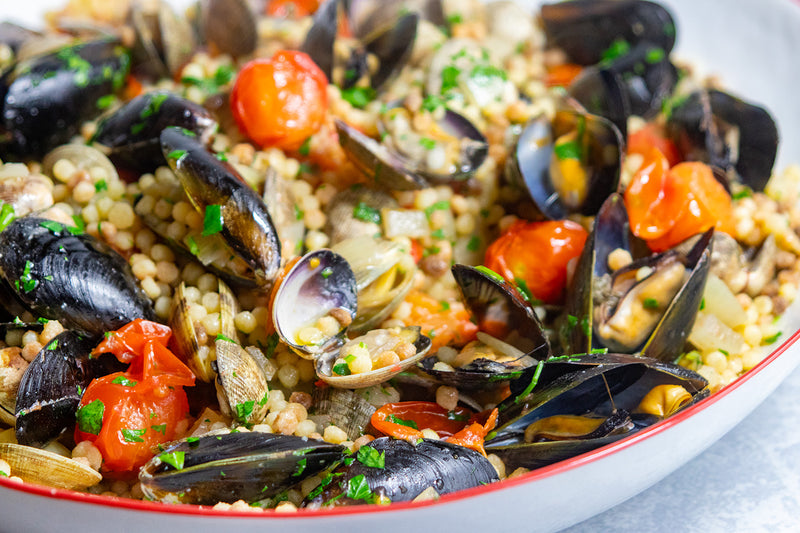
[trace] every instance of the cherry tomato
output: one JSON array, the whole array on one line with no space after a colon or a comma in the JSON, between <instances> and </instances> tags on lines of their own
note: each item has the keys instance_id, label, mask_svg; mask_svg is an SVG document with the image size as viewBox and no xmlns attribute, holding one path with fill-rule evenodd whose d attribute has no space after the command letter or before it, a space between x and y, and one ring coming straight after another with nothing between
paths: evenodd
<instances>
[{"instance_id":1,"label":"cherry tomato","mask_svg":"<svg viewBox=\"0 0 800 533\"><path fill-rule=\"evenodd\" d=\"M579 224L569 221L547 221L539 222L517 221L489 246L486 252L484 264L505 278L509 282L528 289L533 297L549 304L556 304L562 302L567 278L567 265L569 261L579 256L589 235Z\"/></svg>"},{"instance_id":2,"label":"cherry tomato","mask_svg":"<svg viewBox=\"0 0 800 533\"><path fill-rule=\"evenodd\" d=\"M655 147L645 157L645 163L632 180L624 194L624 199L633 234L645 240L653 252L661 252L673 247L691 236L705 231L712 227L729 234L734 234L731 196L715 178L709 166L699 162L683 162L669 169L666 157Z\"/></svg>"},{"instance_id":3,"label":"cherry tomato","mask_svg":"<svg viewBox=\"0 0 800 533\"><path fill-rule=\"evenodd\" d=\"M299 149L307 138L319 130L325 119L327 110L327 78L308 55L301 52L284 50L277 52L270 60L256 59L246 64L239 73L231 93L231 106L234 117L241 130L262 147L274 146L289 150Z\"/></svg>"},{"instance_id":4,"label":"cherry tomato","mask_svg":"<svg viewBox=\"0 0 800 533\"><path fill-rule=\"evenodd\" d=\"M103 471L115 473L131 472L151 458L158 444L174 440L178 435L176 430L180 422L187 419L189 409L187 397L183 387L194 385L194 375L166 346L170 331L164 326L139 319L113 333L96 348L92 353L113 353L121 362L132 362L127 371L115 373L93 380L84 393L79 406L75 442L90 441L100 450L103 457Z\"/></svg>"},{"instance_id":5,"label":"cherry tomato","mask_svg":"<svg viewBox=\"0 0 800 533\"><path fill-rule=\"evenodd\" d=\"M562 87L568 87L577 76L582 72L583 68L581 65L566 63L548 69L545 80L545 84L549 87L561 86Z\"/></svg>"},{"instance_id":6,"label":"cherry tomato","mask_svg":"<svg viewBox=\"0 0 800 533\"><path fill-rule=\"evenodd\" d=\"M422 333L431 338L432 342L430 350L435 352L439 347L453 344L461 346L475 339L479 327L470 320L470 314L461 303L450 303L437 300L426 294L412 289L404 300L412 305L411 313L405 321L407 325L416 325L421 327Z\"/></svg>"},{"instance_id":7,"label":"cherry tomato","mask_svg":"<svg viewBox=\"0 0 800 533\"><path fill-rule=\"evenodd\" d=\"M414 442L423 437L422 429L432 429L441 437L446 437L446 441L476 450L486 456L483 446L484 437L495 427L498 410L494 409L491 413L480 413L473 416L467 408L457 407L452 411L448 411L436 403L420 401L409 401L386 404L373 413L370 423L379 432L389 436Z\"/></svg>"},{"instance_id":8,"label":"cherry tomato","mask_svg":"<svg viewBox=\"0 0 800 533\"><path fill-rule=\"evenodd\" d=\"M671 167L683 161L681 155L677 147L671 140L666 137L662 127L655 123L649 123L628 136L628 154L638 153L645 156L651 148L656 147L667 159Z\"/></svg>"},{"instance_id":9,"label":"cherry tomato","mask_svg":"<svg viewBox=\"0 0 800 533\"><path fill-rule=\"evenodd\" d=\"M267 5L265 11L267 15L274 17L297 19L313 14L319 7L319 0L270 0Z\"/></svg>"}]
</instances>

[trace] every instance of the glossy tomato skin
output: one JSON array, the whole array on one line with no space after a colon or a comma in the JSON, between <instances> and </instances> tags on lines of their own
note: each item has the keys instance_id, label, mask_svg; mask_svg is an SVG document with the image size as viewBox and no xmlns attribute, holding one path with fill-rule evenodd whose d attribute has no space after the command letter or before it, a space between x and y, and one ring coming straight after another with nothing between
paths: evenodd
<instances>
[{"instance_id":1,"label":"glossy tomato skin","mask_svg":"<svg viewBox=\"0 0 800 533\"><path fill-rule=\"evenodd\" d=\"M297 19L313 14L319 8L319 0L270 0L267 4L265 11L268 16L275 17Z\"/></svg>"},{"instance_id":2,"label":"glossy tomato skin","mask_svg":"<svg viewBox=\"0 0 800 533\"><path fill-rule=\"evenodd\" d=\"M256 59L246 64L239 73L231 93L231 108L238 125L245 134L262 147L276 147L288 150L298 150L307 138L318 131L324 122L327 111L327 77L306 53L283 50L278 52L270 59Z\"/></svg>"},{"instance_id":3,"label":"glossy tomato skin","mask_svg":"<svg viewBox=\"0 0 800 533\"><path fill-rule=\"evenodd\" d=\"M556 304L562 302L567 280L567 266L570 261L578 257L582 251L588 234L580 224L569 221L552 221L532 222L520 220L516 222L487 248L484 264L510 282L519 286L524 282L534 298L549 304Z\"/></svg>"},{"instance_id":4,"label":"glossy tomato skin","mask_svg":"<svg viewBox=\"0 0 800 533\"><path fill-rule=\"evenodd\" d=\"M94 380L88 387L81 401L81 407L90 404L96 400L103 401L104 410L101 430L97 436L76 429L76 443L88 439L99 449L103 457L103 469L112 472L128 472L140 467L153 456L156 445L176 439L176 428L179 422L187 418L189 410L187 396L182 387L154 387L150 384L137 382L133 387L121 384L132 381L127 373L116 373Z\"/></svg>"},{"instance_id":5,"label":"glossy tomato skin","mask_svg":"<svg viewBox=\"0 0 800 533\"><path fill-rule=\"evenodd\" d=\"M124 475L133 471L152 457L158 444L177 439L181 423L189 418L188 399L183 387L193 385L195 379L192 371L166 347L172 332L168 327L149 321L138 319L107 335L106 339L93 351L93 355L111 353L122 362L130 363L129 369L92 380L81 398L75 435L75 442L90 441L99 449L103 458L103 471ZM98 410L98 401L103 403Z\"/></svg>"},{"instance_id":6,"label":"glossy tomato skin","mask_svg":"<svg viewBox=\"0 0 800 533\"><path fill-rule=\"evenodd\" d=\"M652 251L661 252L672 248L686 239L714 227L718 230L733 235L735 230L731 197L720 183L716 180L710 167L700 162L682 162L670 168L667 158L656 148L651 148L645 155L644 164L634 176L624 194L624 200L630 221L631 231L637 236L645 240Z\"/></svg>"}]
</instances>

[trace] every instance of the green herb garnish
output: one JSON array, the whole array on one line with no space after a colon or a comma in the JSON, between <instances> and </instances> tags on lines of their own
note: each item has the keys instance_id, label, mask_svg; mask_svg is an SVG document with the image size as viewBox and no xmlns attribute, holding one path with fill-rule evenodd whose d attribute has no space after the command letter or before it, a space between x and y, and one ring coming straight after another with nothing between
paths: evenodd
<instances>
[{"instance_id":1,"label":"green herb garnish","mask_svg":"<svg viewBox=\"0 0 800 533\"><path fill-rule=\"evenodd\" d=\"M102 427L102 422L104 411L104 405L102 401L97 399L82 407L77 410L76 415L79 430L85 433L89 433L94 435L98 435Z\"/></svg>"},{"instance_id":2,"label":"green herb garnish","mask_svg":"<svg viewBox=\"0 0 800 533\"><path fill-rule=\"evenodd\" d=\"M223 227L223 221L221 211L221 206L216 204L213 204L206 206L203 227L202 236L207 236L215 234L221 231Z\"/></svg>"}]
</instances>

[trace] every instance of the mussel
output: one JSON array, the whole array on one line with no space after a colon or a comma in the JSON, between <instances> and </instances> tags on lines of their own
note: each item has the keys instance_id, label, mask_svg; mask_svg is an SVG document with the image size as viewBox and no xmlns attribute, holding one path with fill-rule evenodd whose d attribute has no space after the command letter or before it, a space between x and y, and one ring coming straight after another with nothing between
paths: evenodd
<instances>
[{"instance_id":1,"label":"mussel","mask_svg":"<svg viewBox=\"0 0 800 533\"><path fill-rule=\"evenodd\" d=\"M170 78L187 62L196 49L195 33L186 18L178 16L166 1L160 0L149 1L137 0L132 3L128 18L136 34L132 52L134 68L137 74L157 79L164 77Z\"/></svg>"},{"instance_id":2,"label":"mussel","mask_svg":"<svg viewBox=\"0 0 800 533\"><path fill-rule=\"evenodd\" d=\"M571 61L583 65L592 65L601 61L615 41L622 42L631 47L643 41L653 43L667 54L672 50L675 40L675 23L669 11L660 4L641 0L573 0L569 2L551 3L542 6L541 17L548 43L563 50Z\"/></svg>"},{"instance_id":3,"label":"mussel","mask_svg":"<svg viewBox=\"0 0 800 533\"><path fill-rule=\"evenodd\" d=\"M273 497L327 468L343 457L344 447L337 445L300 437L252 432L232 432L224 434L211 434L182 441L167 447L142 467L139 477L145 495L150 499L174 503L188 503L204 505L213 505L221 501L231 503L238 500L251 502Z\"/></svg>"},{"instance_id":4,"label":"mussel","mask_svg":"<svg viewBox=\"0 0 800 533\"><path fill-rule=\"evenodd\" d=\"M138 96L100 121L92 142L103 150L115 164L141 173L154 171L159 166L166 164L161 148L159 136L164 129L171 126L182 128L188 135L193 134L204 144L208 142L209 138L217 128L216 122L202 106L170 93L162 91L155 91Z\"/></svg>"},{"instance_id":5,"label":"mussel","mask_svg":"<svg viewBox=\"0 0 800 533\"><path fill-rule=\"evenodd\" d=\"M188 197L197 210L205 214L204 234L209 235L219 233L234 253L246 261L254 271L257 279L263 285L271 284L279 269L281 258L281 246L268 210L259 196L229 163L221 161L208 151L199 138L187 134L179 128L166 128L160 137L162 151L170 166L178 177Z\"/></svg>"},{"instance_id":6,"label":"mussel","mask_svg":"<svg viewBox=\"0 0 800 533\"><path fill-rule=\"evenodd\" d=\"M379 502L383 503L411 501L431 486L440 495L500 480L491 463L479 453L468 448L437 440L423 439L415 444L389 437L382 437L367 444L331 473L324 477L322 485L310 493L303 505L307 507L314 508ZM373 461L365 458L374 456L380 458Z\"/></svg>"},{"instance_id":7,"label":"mussel","mask_svg":"<svg viewBox=\"0 0 800 533\"><path fill-rule=\"evenodd\" d=\"M0 81L2 100L2 142L0 152L1 158L40 156L70 139L78 130L82 122L95 117L103 111L97 102L121 87L129 70L130 60L128 52L115 40L104 39L69 46L19 62L4 72Z\"/></svg>"},{"instance_id":8,"label":"mussel","mask_svg":"<svg viewBox=\"0 0 800 533\"><path fill-rule=\"evenodd\" d=\"M685 159L701 161L723 169L731 181L739 181L757 191L763 190L770 177L776 156L779 137L774 119L766 109L721 91L712 89L694 92L673 107L667 123L667 129Z\"/></svg>"},{"instance_id":9,"label":"mussel","mask_svg":"<svg viewBox=\"0 0 800 533\"><path fill-rule=\"evenodd\" d=\"M607 197L616 191L619 181L624 143L621 133L614 125L600 117L566 109L558 112L552 122L545 117L535 118L525 126L506 165L506 172L511 181L527 189L538 214L549 219L562 219L572 212L588 216L596 214Z\"/></svg>"},{"instance_id":10,"label":"mussel","mask_svg":"<svg viewBox=\"0 0 800 533\"><path fill-rule=\"evenodd\" d=\"M126 261L117 253L98 240L74 227L68 227L51 220L28 216L15 220L0 233L0 276L11 285L20 301L38 317L59 320L66 328L75 329L94 335L116 329L136 318L155 319L152 303L138 285Z\"/></svg>"},{"instance_id":11,"label":"mussel","mask_svg":"<svg viewBox=\"0 0 800 533\"><path fill-rule=\"evenodd\" d=\"M550 345L544 333L544 328L534 311L513 286L492 272L469 266L456 264L451 269L458 284L465 302L480 330L479 339L465 346L449 365L445 365L434 356L424 360L419 366L445 384L467 389L485 388L491 384L518 378L525 370L550 355Z\"/></svg>"},{"instance_id":12,"label":"mussel","mask_svg":"<svg viewBox=\"0 0 800 533\"><path fill-rule=\"evenodd\" d=\"M19 444L41 447L74 426L75 414L84 390L94 378L125 368L112 357L91 358L90 353L98 342L98 337L66 330L49 342L29 365L22 377L16 399L16 437Z\"/></svg>"},{"instance_id":13,"label":"mussel","mask_svg":"<svg viewBox=\"0 0 800 533\"><path fill-rule=\"evenodd\" d=\"M567 313L570 322L563 324L562 339L569 353L588 352L593 349L604 348L626 353L641 352L642 355L665 361L673 361L682 349L701 302L702 292L709 269L713 229L705 233L687 253L674 250L642 258L612 273L608 266L608 256L614 249L632 250L632 242L629 238L627 216L620 196L615 194L608 199L598 214L593 231L580 258L573 283L568 294Z\"/></svg>"},{"instance_id":14,"label":"mussel","mask_svg":"<svg viewBox=\"0 0 800 533\"><path fill-rule=\"evenodd\" d=\"M525 376L512 385L512 395L499 406L501 425L487 438L486 451L500 456L508 467L536 468L583 453L631 434L707 396L709 392L706 380L698 374L679 366L637 356L605 353L553 358L526 372ZM664 389L652 390L664 386L671 388L660 402L654 397ZM683 394L677 394L679 387Z\"/></svg>"},{"instance_id":15,"label":"mussel","mask_svg":"<svg viewBox=\"0 0 800 533\"><path fill-rule=\"evenodd\" d=\"M258 37L256 22L258 17L251 8L250 3L246 0L202 0L199 2L198 27L203 39L213 53L229 54L233 57L239 57L249 54L255 50Z\"/></svg>"}]
</instances>

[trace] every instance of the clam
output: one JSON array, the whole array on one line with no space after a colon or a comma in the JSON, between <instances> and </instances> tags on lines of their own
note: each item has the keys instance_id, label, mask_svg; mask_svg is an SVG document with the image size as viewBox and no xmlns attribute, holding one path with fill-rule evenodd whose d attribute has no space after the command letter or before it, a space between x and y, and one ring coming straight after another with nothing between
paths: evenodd
<instances>
[{"instance_id":1,"label":"clam","mask_svg":"<svg viewBox=\"0 0 800 533\"><path fill-rule=\"evenodd\" d=\"M702 90L691 94L679 104L674 106L668 120L667 129L685 159L701 161L723 169L730 181L739 181L757 191L763 190L770 177L776 155L779 136L774 119L766 109L719 90Z\"/></svg>"},{"instance_id":2,"label":"clam","mask_svg":"<svg viewBox=\"0 0 800 533\"><path fill-rule=\"evenodd\" d=\"M698 374L679 366L639 356L606 353L555 358L540 363L540 368L530 370L512 388L512 396L499 406L501 419L500 425L484 444L487 452L500 456L509 468L536 468L577 455L627 436L707 396L709 392L706 380ZM674 388L666 396L666 402L655 398L663 386L678 387L684 392L678 394ZM664 416L655 415L659 408ZM672 401L672 395L679 397L677 401Z\"/></svg>"},{"instance_id":3,"label":"clam","mask_svg":"<svg viewBox=\"0 0 800 533\"><path fill-rule=\"evenodd\" d=\"M198 138L188 135L179 128L166 128L160 135L162 151L170 166L178 177L188 197L197 210L204 214L206 222L203 233L207 235L219 233L231 250L248 264L255 273L257 281L263 285L270 285L279 270L281 258L281 246L267 207L258 195L244 180L232 165L220 160L207 150Z\"/></svg>"},{"instance_id":4,"label":"clam","mask_svg":"<svg viewBox=\"0 0 800 533\"><path fill-rule=\"evenodd\" d=\"M574 0L570 2L553 3L542 6L541 17L549 45L562 49L571 61L583 65L592 65L601 61L611 46L617 41L633 47L641 42L647 41L658 47L667 55L672 49L675 41L675 22L669 11L660 4L641 0L624 0L620 1L602 0Z\"/></svg>"},{"instance_id":5,"label":"clam","mask_svg":"<svg viewBox=\"0 0 800 533\"><path fill-rule=\"evenodd\" d=\"M344 258L330 250L322 249L305 255L291 267L275 290L272 308L272 316L276 331L282 340L303 358L315 358L324 353L337 349L343 342L346 329L356 315L357 301L357 289L355 277L351 268Z\"/></svg>"},{"instance_id":6,"label":"clam","mask_svg":"<svg viewBox=\"0 0 800 533\"><path fill-rule=\"evenodd\" d=\"M333 387L354 389L370 387L387 381L397 374L412 367L423 358L430 348L431 339L421 334L419 326L410 326L382 329L374 329L345 343L337 352L329 352L316 359L317 374L322 380ZM372 361L372 369L357 373L351 373L349 359L357 356L353 353L358 349L365 350ZM391 362L386 363L384 358L389 358Z\"/></svg>"},{"instance_id":7,"label":"clam","mask_svg":"<svg viewBox=\"0 0 800 533\"><path fill-rule=\"evenodd\" d=\"M391 194L384 190L360 185L355 185L337 193L329 203L327 209L328 216L325 231L331 238L331 245L335 246L343 240L365 236L374 237L382 233L382 212L384 208L393 209L398 207L397 202Z\"/></svg>"},{"instance_id":8,"label":"clam","mask_svg":"<svg viewBox=\"0 0 800 533\"><path fill-rule=\"evenodd\" d=\"M314 387L312 397L312 408L310 412L312 419L322 423L323 427L330 425L334 425L346 432L350 440L355 440L362 436L369 423L372 415L377 408L366 399L364 390L351 390L332 387Z\"/></svg>"},{"instance_id":9,"label":"clam","mask_svg":"<svg viewBox=\"0 0 800 533\"><path fill-rule=\"evenodd\" d=\"M360 332L368 330L384 321L400 304L411 289L417 268L409 254L403 250L401 245L395 242L364 236L342 241L332 246L332 250L344 257L350 265L355 275L358 291L357 314L348 331Z\"/></svg>"},{"instance_id":10,"label":"clam","mask_svg":"<svg viewBox=\"0 0 800 533\"><path fill-rule=\"evenodd\" d=\"M69 161L74 165L77 170L83 170L90 173L94 168L98 168L103 171L108 181L116 181L119 177L117 170L114 164L110 161L108 157L95 147L79 144L71 143L59 146L48 153L44 158L42 162L42 171L46 176L54 177L53 170L54 165L60 160L64 159Z\"/></svg>"},{"instance_id":11,"label":"clam","mask_svg":"<svg viewBox=\"0 0 800 533\"><path fill-rule=\"evenodd\" d=\"M302 437L250 432L232 432L225 434L211 434L178 442L167 447L142 467L139 476L143 492L150 499L158 501L213 505L221 501L231 503L238 500L250 502L271 498L329 467L343 456L344 447Z\"/></svg>"},{"instance_id":12,"label":"clam","mask_svg":"<svg viewBox=\"0 0 800 533\"><path fill-rule=\"evenodd\" d=\"M47 451L19 444L9 443L0 443L0 458L8 463L14 475L29 483L70 490L84 490L99 483L102 479L102 475L88 466L63 456Z\"/></svg>"},{"instance_id":13,"label":"clam","mask_svg":"<svg viewBox=\"0 0 800 533\"><path fill-rule=\"evenodd\" d=\"M106 153L116 164L141 173L153 171L166 163L161 150L159 137L162 130L168 127L178 127L197 136L203 144L208 143L210 137L216 130L217 124L208 112L201 106L178 96L164 91L144 93L130 101L101 120L91 141Z\"/></svg>"},{"instance_id":14,"label":"clam","mask_svg":"<svg viewBox=\"0 0 800 533\"><path fill-rule=\"evenodd\" d=\"M525 126L506 164L506 172L510 179L527 190L538 213L547 219L562 219L573 212L588 216L596 214L605 199L617 189L621 168L621 158L624 151L624 141L618 129L604 118L576 111L563 110L558 112L552 122L545 117L535 118Z\"/></svg>"},{"instance_id":15,"label":"clam","mask_svg":"<svg viewBox=\"0 0 800 533\"><path fill-rule=\"evenodd\" d=\"M452 271L467 306L480 330L478 340L466 345L449 365L439 362L436 357L430 357L421 363L421 368L445 384L468 389L482 389L492 384L517 378L528 368L549 355L550 347L542 325L531 306L524 300L516 288L492 272L465 265L453 265Z\"/></svg>"},{"instance_id":16,"label":"clam","mask_svg":"<svg viewBox=\"0 0 800 533\"><path fill-rule=\"evenodd\" d=\"M47 219L28 216L15 220L0 233L0 274L13 289L17 298L38 317L58 320L67 328L76 329L96 335L116 329L137 318L153 319L155 315L150 301L139 286L125 259L98 240L78 230Z\"/></svg>"}]
</instances>

